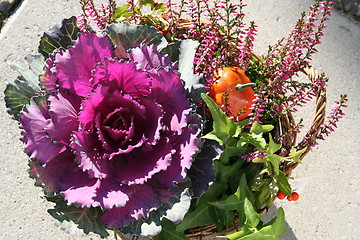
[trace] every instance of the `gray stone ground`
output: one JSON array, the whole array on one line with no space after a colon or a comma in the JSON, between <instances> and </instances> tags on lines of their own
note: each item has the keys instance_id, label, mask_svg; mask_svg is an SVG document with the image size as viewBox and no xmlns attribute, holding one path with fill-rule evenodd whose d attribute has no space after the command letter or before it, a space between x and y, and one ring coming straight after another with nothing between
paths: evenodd
<instances>
[{"instance_id":1,"label":"gray stone ground","mask_svg":"<svg viewBox=\"0 0 360 240\"><path fill-rule=\"evenodd\" d=\"M318 47L319 53L314 56L313 65L320 71L324 71L330 79L328 90L328 110L340 94L347 93L349 97L349 107L345 110L347 114L341 122L336 132L318 146L305 158L304 163L296 169L293 176L297 179L308 179L307 184L303 184L299 202L276 202L273 209L263 218L267 219L272 216L278 207L284 207L289 231L283 238L289 240L305 240L360 239L360 194L359 187L360 179L359 148L360 118L360 81L359 77L360 61L360 24L335 10L331 18L322 45ZM58 228L46 211L49 206L42 198L41 189L34 187L33 180L27 176L27 157L22 151L22 145L19 140L20 132L17 125L6 112L3 92L7 83L14 80L18 73L11 70L7 62L25 63L24 56L30 53L36 53L37 43L43 32L64 17L79 13L78 0L24 0L22 5L6 24L0 35L0 125L0 240L7 240L61 240L100 239L95 236L77 236L69 235ZM260 28L255 44L255 51L260 54L265 53L268 45L274 43L289 32L302 11L315 1L309 0L271 0L263 1L245 1L250 5L246 8L248 20L254 20ZM305 117L305 122L309 122L315 106L308 105L300 116Z\"/></svg>"}]
</instances>

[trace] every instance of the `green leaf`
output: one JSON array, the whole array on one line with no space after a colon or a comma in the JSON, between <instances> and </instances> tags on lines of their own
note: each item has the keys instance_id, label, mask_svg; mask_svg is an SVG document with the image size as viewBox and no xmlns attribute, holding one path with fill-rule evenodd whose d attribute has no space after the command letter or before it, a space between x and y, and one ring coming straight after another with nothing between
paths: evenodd
<instances>
[{"instance_id":1,"label":"green leaf","mask_svg":"<svg viewBox=\"0 0 360 240\"><path fill-rule=\"evenodd\" d=\"M239 220L238 224L240 228L243 224L244 224L246 219L244 211L244 204L245 198L247 198L252 202L254 202L254 197L250 190L249 189L246 178L246 174L244 173L243 173L240 180L239 186L236 192L225 199L220 201L212 202L210 204L222 210L232 211L236 210L238 212L239 216Z\"/></svg>"},{"instance_id":2,"label":"green leaf","mask_svg":"<svg viewBox=\"0 0 360 240\"><path fill-rule=\"evenodd\" d=\"M114 18L115 18L117 22L121 22L126 20L130 17L134 15L134 14L132 11L128 11L128 10L130 7L129 3L124 5L120 6L115 9Z\"/></svg>"},{"instance_id":3,"label":"green leaf","mask_svg":"<svg viewBox=\"0 0 360 240\"><path fill-rule=\"evenodd\" d=\"M92 232L98 234L103 238L108 237L109 233L107 232L104 224L99 220L103 212L100 208L96 208L92 207L90 208L86 208L77 207L73 205L68 206L66 201L62 198L58 196L51 197L45 197L50 201L56 204L53 209L49 209L48 211L50 215L59 221L60 226L70 233L77 233L82 232L86 234Z\"/></svg>"},{"instance_id":4,"label":"green leaf","mask_svg":"<svg viewBox=\"0 0 360 240\"><path fill-rule=\"evenodd\" d=\"M62 20L61 24L57 24L45 32L41 38L40 43L38 50L45 58L48 58L51 53L56 49L63 48L61 49L66 49L73 44L74 40L77 40L77 35L80 30L77 26L76 22L77 20L75 16L70 17L72 18Z\"/></svg>"},{"instance_id":5,"label":"green leaf","mask_svg":"<svg viewBox=\"0 0 360 240\"><path fill-rule=\"evenodd\" d=\"M277 182L277 186L279 187L280 191L284 193L288 196L291 196L292 190L287 178L283 172L281 171L278 172L280 173L276 176Z\"/></svg>"},{"instance_id":6,"label":"green leaf","mask_svg":"<svg viewBox=\"0 0 360 240\"><path fill-rule=\"evenodd\" d=\"M263 226L259 229L258 229L251 234L245 236L241 238L237 238L240 240L282 240L278 236L287 232L287 228L285 224L285 216L283 208L279 208L277 217L273 219L270 223Z\"/></svg>"},{"instance_id":7,"label":"green leaf","mask_svg":"<svg viewBox=\"0 0 360 240\"><path fill-rule=\"evenodd\" d=\"M246 218L245 225L249 227L256 228L260 222L261 218L261 215L257 213L252 204L248 198L245 198L244 205L244 210Z\"/></svg>"},{"instance_id":8,"label":"green leaf","mask_svg":"<svg viewBox=\"0 0 360 240\"><path fill-rule=\"evenodd\" d=\"M278 175L280 171L279 168L280 163L282 160L284 158L280 156L275 154L272 154L264 158L273 165L273 169L276 175Z\"/></svg>"},{"instance_id":9,"label":"green leaf","mask_svg":"<svg viewBox=\"0 0 360 240\"><path fill-rule=\"evenodd\" d=\"M160 44L162 41L162 36L155 27L150 26L146 25L138 25L130 24L126 22L119 22L121 23L109 25L104 31L110 38L113 42L116 47L115 51L116 51L118 58L126 58L128 49L139 47L143 45L145 46L153 44Z\"/></svg>"},{"instance_id":10,"label":"green leaf","mask_svg":"<svg viewBox=\"0 0 360 240\"><path fill-rule=\"evenodd\" d=\"M152 6L154 6L154 0L139 0L139 3L140 7L147 5Z\"/></svg>"},{"instance_id":11,"label":"green leaf","mask_svg":"<svg viewBox=\"0 0 360 240\"><path fill-rule=\"evenodd\" d=\"M285 224L285 216L283 208L279 208L277 216L271 221L265 225L262 226L260 225L255 226L247 225L242 229L244 230L225 236L231 240L278 240L282 238L277 237L282 234L286 233L287 229L286 225Z\"/></svg>"},{"instance_id":12,"label":"green leaf","mask_svg":"<svg viewBox=\"0 0 360 240\"><path fill-rule=\"evenodd\" d=\"M192 210L187 213L184 218L179 224L176 229L181 232L182 232L189 228L193 226L202 226L212 224L218 221L216 213L215 207L208 203L215 201L217 197L223 194L227 190L227 185L221 184L214 182L210 187L208 191L201 195L201 196L193 207Z\"/></svg>"},{"instance_id":13,"label":"green leaf","mask_svg":"<svg viewBox=\"0 0 360 240\"><path fill-rule=\"evenodd\" d=\"M279 144L275 143L270 133L269 138L269 142L267 152L269 155L272 154L273 154L278 151L281 147L281 144Z\"/></svg>"},{"instance_id":14,"label":"green leaf","mask_svg":"<svg viewBox=\"0 0 360 240\"><path fill-rule=\"evenodd\" d=\"M306 151L306 148L304 148L298 151L295 151L294 147L293 146L289 155L291 157L292 157L295 162L301 163L302 161L300 159L301 155Z\"/></svg>"},{"instance_id":15,"label":"green leaf","mask_svg":"<svg viewBox=\"0 0 360 240\"><path fill-rule=\"evenodd\" d=\"M38 88L39 90L39 75L44 73L44 61L45 61L43 56L39 54L40 55L29 55L25 57L25 59L28 63L29 64L29 68L24 68L19 65L14 63L10 63L10 67L15 70L19 72L24 80L28 82L28 84L32 86L34 88Z\"/></svg>"},{"instance_id":16,"label":"green leaf","mask_svg":"<svg viewBox=\"0 0 360 240\"><path fill-rule=\"evenodd\" d=\"M215 224L217 228L218 232L221 232L228 228L233 224L234 220L234 215L233 211L229 211L223 210L216 208L214 208L217 222L216 220Z\"/></svg>"},{"instance_id":17,"label":"green leaf","mask_svg":"<svg viewBox=\"0 0 360 240\"><path fill-rule=\"evenodd\" d=\"M168 239L175 240L186 240L188 239L183 233L176 230L176 224L171 221L165 218L163 218L161 223L162 229L162 230L159 234L154 237L154 240L170 240Z\"/></svg>"},{"instance_id":18,"label":"green leaf","mask_svg":"<svg viewBox=\"0 0 360 240\"><path fill-rule=\"evenodd\" d=\"M265 149L266 147L266 142L264 138L262 136L253 134L244 133L240 133L240 136L247 142L251 144L257 148L260 149Z\"/></svg>"},{"instance_id":19,"label":"green leaf","mask_svg":"<svg viewBox=\"0 0 360 240\"><path fill-rule=\"evenodd\" d=\"M239 174L241 166L244 164L244 160L239 159L236 161L231 165L225 165L220 161L218 160L214 161L215 168L216 170L216 178L215 176L216 181L222 184L233 183L238 184L236 183L240 181L241 174Z\"/></svg>"},{"instance_id":20,"label":"green leaf","mask_svg":"<svg viewBox=\"0 0 360 240\"><path fill-rule=\"evenodd\" d=\"M268 178L264 179L262 179L259 185L254 189L255 193L256 207L258 209L262 208L265 203L268 207L271 203L273 199L271 191L271 188L272 180Z\"/></svg>"},{"instance_id":21,"label":"green leaf","mask_svg":"<svg viewBox=\"0 0 360 240\"><path fill-rule=\"evenodd\" d=\"M236 240L243 239L243 237L248 235L252 233L252 231L247 228L245 228L241 231L239 231L232 234L226 236L226 238L230 239L231 240Z\"/></svg>"},{"instance_id":22,"label":"green leaf","mask_svg":"<svg viewBox=\"0 0 360 240\"><path fill-rule=\"evenodd\" d=\"M212 114L213 122L213 131L202 137L204 138L218 141L219 143L223 145L229 137L235 136L234 135L236 131L236 126L234 122L225 115L225 114L218 105L214 102L212 98L203 93L200 95L210 110Z\"/></svg>"},{"instance_id":23,"label":"green leaf","mask_svg":"<svg viewBox=\"0 0 360 240\"><path fill-rule=\"evenodd\" d=\"M241 147L233 146L235 147L230 146L226 146L224 149L224 150L220 157L220 161L225 164L228 164L229 162L230 157L238 156L246 151L246 147Z\"/></svg>"},{"instance_id":24,"label":"green leaf","mask_svg":"<svg viewBox=\"0 0 360 240\"><path fill-rule=\"evenodd\" d=\"M19 72L22 76L17 77L17 78L13 83L9 83L4 91L5 95L5 102L8 109L8 113L13 116L17 120L19 120L19 114L23 107L25 105L29 103L32 97L38 95L41 91L39 85L39 75L43 73L44 59L43 55L29 55L24 58L29 63L29 68L27 69L13 63L10 64L11 68Z\"/></svg>"},{"instance_id":25,"label":"green leaf","mask_svg":"<svg viewBox=\"0 0 360 240\"><path fill-rule=\"evenodd\" d=\"M272 220L268 223L264 225L262 229L266 229L261 231L265 232L272 233L273 235L278 236L287 232L287 228L285 222L285 213L283 208L281 206L278 210L277 216Z\"/></svg>"},{"instance_id":26,"label":"green leaf","mask_svg":"<svg viewBox=\"0 0 360 240\"><path fill-rule=\"evenodd\" d=\"M4 92L5 94L5 100L6 106L8 109L8 113L14 117L14 119L19 121L19 115L23 107L30 102L30 99L38 93L40 92L40 89L35 87L27 81L22 77L20 76L12 83L8 84Z\"/></svg>"},{"instance_id":27,"label":"green leaf","mask_svg":"<svg viewBox=\"0 0 360 240\"><path fill-rule=\"evenodd\" d=\"M262 125L260 124L256 121L255 121L252 126L252 132L257 135L259 135L263 133L269 132L275 127L272 125Z\"/></svg>"}]
</instances>

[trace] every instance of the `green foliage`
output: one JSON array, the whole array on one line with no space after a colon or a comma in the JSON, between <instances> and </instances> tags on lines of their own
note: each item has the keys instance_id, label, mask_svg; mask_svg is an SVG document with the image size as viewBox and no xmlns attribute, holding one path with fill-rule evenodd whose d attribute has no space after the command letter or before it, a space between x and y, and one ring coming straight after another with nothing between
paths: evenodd
<instances>
[{"instance_id":1,"label":"green foliage","mask_svg":"<svg viewBox=\"0 0 360 240\"><path fill-rule=\"evenodd\" d=\"M245 199L245 204L244 208L246 219L245 225L241 231L225 236L231 240L252 240L256 239L259 240L282 239L277 236L285 233L287 230L285 223L285 216L284 211L281 207L278 211L278 215L272 220L268 224L263 225L261 221L261 215L257 213L250 201L247 199Z\"/></svg>"},{"instance_id":2,"label":"green foliage","mask_svg":"<svg viewBox=\"0 0 360 240\"><path fill-rule=\"evenodd\" d=\"M115 51L116 51L118 58L126 58L128 49L139 47L145 45L145 46L153 44L160 44L162 40L162 35L158 32L156 28L150 26L144 25L133 25L126 22L122 22L110 25L104 30L108 35L113 42L116 47Z\"/></svg>"},{"instance_id":3,"label":"green foliage","mask_svg":"<svg viewBox=\"0 0 360 240\"><path fill-rule=\"evenodd\" d=\"M189 228L193 226L202 226L212 224L214 223L220 226L220 225L225 224L223 219L219 218L221 211L218 211L214 206L208 203L215 201L226 192L227 185L214 182L210 187L208 191L201 195L201 197L197 199L193 202L192 207L185 216L183 220L179 224L176 229L181 232L182 232Z\"/></svg>"},{"instance_id":4,"label":"green foliage","mask_svg":"<svg viewBox=\"0 0 360 240\"><path fill-rule=\"evenodd\" d=\"M236 210L239 216L239 220L238 224L241 228L245 222L246 219L244 209L244 203L246 198L250 199L251 202L254 202L254 197L248 186L245 173L243 173L237 190L234 194L227 196L225 195L222 200L214 202L210 202L210 204L216 207L221 210L225 210L229 212Z\"/></svg>"},{"instance_id":5,"label":"green foliage","mask_svg":"<svg viewBox=\"0 0 360 240\"><path fill-rule=\"evenodd\" d=\"M116 22L130 21L135 18L137 20L134 22L141 22L142 25L155 26L155 27L160 26L164 27L166 24L164 20L158 15L162 13L166 10L164 3L159 3L155 1L151 0L140 0L138 5L131 6L130 4L126 4L118 7L115 9L115 13L114 15ZM145 12L144 7L150 7L150 12Z\"/></svg>"},{"instance_id":6,"label":"green foliage","mask_svg":"<svg viewBox=\"0 0 360 240\"><path fill-rule=\"evenodd\" d=\"M277 184L278 188L279 186L280 191L284 193L289 196L291 195L292 190L287 178L283 172L281 170L278 175L276 176Z\"/></svg>"},{"instance_id":7,"label":"green foliage","mask_svg":"<svg viewBox=\"0 0 360 240\"><path fill-rule=\"evenodd\" d=\"M52 202L56 204L53 209L49 209L48 211L54 218L58 220L61 227L65 230L70 233L83 233L87 234L91 232L98 234L103 238L109 237L109 233L106 230L105 225L102 224L99 219L103 213L101 209L92 207L90 208L85 207L83 208L72 205L68 206L66 201L62 198L58 196L49 197L48 195L47 200Z\"/></svg>"},{"instance_id":8,"label":"green foliage","mask_svg":"<svg viewBox=\"0 0 360 240\"><path fill-rule=\"evenodd\" d=\"M25 105L29 103L31 98L37 95L41 92L38 79L39 75L43 73L44 58L40 55L28 55L25 59L29 65L28 69L22 67L16 64L12 63L10 65L14 70L18 71L21 75L13 82L8 84L4 92L5 94L5 102L8 109L8 113L14 117L14 119L19 120L19 114L23 107Z\"/></svg>"},{"instance_id":9,"label":"green foliage","mask_svg":"<svg viewBox=\"0 0 360 240\"><path fill-rule=\"evenodd\" d=\"M176 230L176 224L166 218L163 218L161 224L162 230L159 234L154 237L154 240L170 240L168 239L175 240L187 240L188 238L182 233Z\"/></svg>"},{"instance_id":10,"label":"green foliage","mask_svg":"<svg viewBox=\"0 0 360 240\"><path fill-rule=\"evenodd\" d=\"M204 138L214 140L219 142L220 144L225 145L229 138L235 136L236 130L236 123L229 119L216 103L208 96L205 94L201 94L202 98L210 110L212 115L213 123L213 128L212 132L211 132L202 137Z\"/></svg>"},{"instance_id":11,"label":"green foliage","mask_svg":"<svg viewBox=\"0 0 360 240\"><path fill-rule=\"evenodd\" d=\"M263 133L269 132L274 129L274 126L272 125L262 125L260 124L256 121L255 121L252 126L252 128L251 128L253 133L257 135L259 135Z\"/></svg>"},{"instance_id":12,"label":"green foliage","mask_svg":"<svg viewBox=\"0 0 360 240\"><path fill-rule=\"evenodd\" d=\"M73 41L77 39L77 35L80 30L77 26L76 22L77 20L75 16L70 17L72 18L67 19L63 19L61 23L54 26L50 29L45 32L41 38L40 43L38 50L45 58L48 58L51 53L55 50L61 48L66 49L73 44Z\"/></svg>"},{"instance_id":13,"label":"green foliage","mask_svg":"<svg viewBox=\"0 0 360 240\"><path fill-rule=\"evenodd\" d=\"M117 22L120 22L128 20L128 19L134 15L135 14L131 11L128 11L128 10L130 7L130 5L128 4L124 5L123 5L116 8L115 11L114 16Z\"/></svg>"},{"instance_id":14,"label":"green foliage","mask_svg":"<svg viewBox=\"0 0 360 240\"><path fill-rule=\"evenodd\" d=\"M281 149L281 144L279 144L275 143L270 133L269 136L269 142L266 146L265 150L266 156L262 158L258 158L253 160L253 162L263 162L271 174L273 172L277 175L279 175L280 171L279 167L280 163L283 159L283 157L279 155L276 154L277 151ZM263 146L262 149L264 149Z\"/></svg>"},{"instance_id":15,"label":"green foliage","mask_svg":"<svg viewBox=\"0 0 360 240\"><path fill-rule=\"evenodd\" d=\"M302 154L306 151L306 148L300 149L302 150L296 151L294 150L294 146L291 150L290 154L288 155L293 158L293 161L300 163L301 163L301 162L300 158Z\"/></svg>"}]
</instances>

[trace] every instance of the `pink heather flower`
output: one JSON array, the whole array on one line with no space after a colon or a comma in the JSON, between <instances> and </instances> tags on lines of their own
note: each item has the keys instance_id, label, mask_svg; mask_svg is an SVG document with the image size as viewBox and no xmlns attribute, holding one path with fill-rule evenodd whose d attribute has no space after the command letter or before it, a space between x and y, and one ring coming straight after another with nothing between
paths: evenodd
<instances>
[{"instance_id":1,"label":"pink heather flower","mask_svg":"<svg viewBox=\"0 0 360 240\"><path fill-rule=\"evenodd\" d=\"M114 45L107 36L89 32L80 34L74 44L67 50L54 52L46 62L45 73L41 78L45 92L43 97L34 97L21 113L22 137L27 154L39 162L33 161L30 173L41 182L44 190L62 195L69 205L74 204L81 207L100 207L104 212L100 219L110 227L120 228L142 218L146 218L155 209L183 190L178 184L187 178L186 170L191 166L194 155L200 148L199 131L199 119L192 114L192 109L188 100L184 94L184 87L177 71L172 70L173 64L167 55L160 54L154 45L131 49L125 59L117 58Z\"/></svg>"}]
</instances>

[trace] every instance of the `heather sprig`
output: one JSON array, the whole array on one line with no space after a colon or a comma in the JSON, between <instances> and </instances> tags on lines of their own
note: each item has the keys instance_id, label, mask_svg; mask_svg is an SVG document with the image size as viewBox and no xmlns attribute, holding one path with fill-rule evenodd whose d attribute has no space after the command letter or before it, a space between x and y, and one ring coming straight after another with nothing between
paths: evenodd
<instances>
[{"instance_id":1,"label":"heather sprig","mask_svg":"<svg viewBox=\"0 0 360 240\"><path fill-rule=\"evenodd\" d=\"M79 28L83 31L89 30L90 28L90 20L94 22L100 31L101 31L106 28L107 24L115 23L115 20L114 15L115 17L116 1L114 0L108 0L108 5L101 4L99 7L96 7L93 0L79 0L80 4L82 8L82 13L78 18L78 24Z\"/></svg>"},{"instance_id":2,"label":"heather sprig","mask_svg":"<svg viewBox=\"0 0 360 240\"><path fill-rule=\"evenodd\" d=\"M330 9L332 9L331 2L328 1L316 2L311 8L307 18L305 18L306 14L302 13L301 17L288 37L282 39L276 44L270 48L261 65L264 67L261 74L265 77L265 81L257 86L258 97L255 105L254 118L260 121L264 111L266 110L268 116L278 116L287 111L296 112L299 105L300 107L314 97L314 90L325 85L326 79L323 75L318 81L311 83L301 83L293 79L293 78L301 68L308 65L311 59L312 54L316 52L316 45L321 43L320 39L324 34L325 22L330 14Z\"/></svg>"},{"instance_id":3,"label":"heather sprig","mask_svg":"<svg viewBox=\"0 0 360 240\"><path fill-rule=\"evenodd\" d=\"M188 4L190 19L188 22L189 26L187 38L198 40L200 43L194 62L195 68L195 72L204 74L207 78L212 79L212 73L217 69L224 66L237 66L246 69L251 58L251 52L253 48L253 41L256 34L256 26L252 21L249 27L245 29L243 7L246 5L241 1L237 4L233 4L226 0L212 2L202 0L198 1L182 1L182 3ZM176 18L169 21L178 21Z\"/></svg>"},{"instance_id":4,"label":"heather sprig","mask_svg":"<svg viewBox=\"0 0 360 240\"><path fill-rule=\"evenodd\" d=\"M300 149L307 145L310 150L313 146L319 145L318 144L317 140L325 140L325 137L329 136L337 127L337 124L339 121L345 114L342 110L348 106L346 104L348 100L346 94L342 95L339 101L335 101L333 102L337 105L331 109L331 111L326 118L326 120L320 127L320 129L312 131L309 131L298 145L297 148Z\"/></svg>"}]
</instances>

